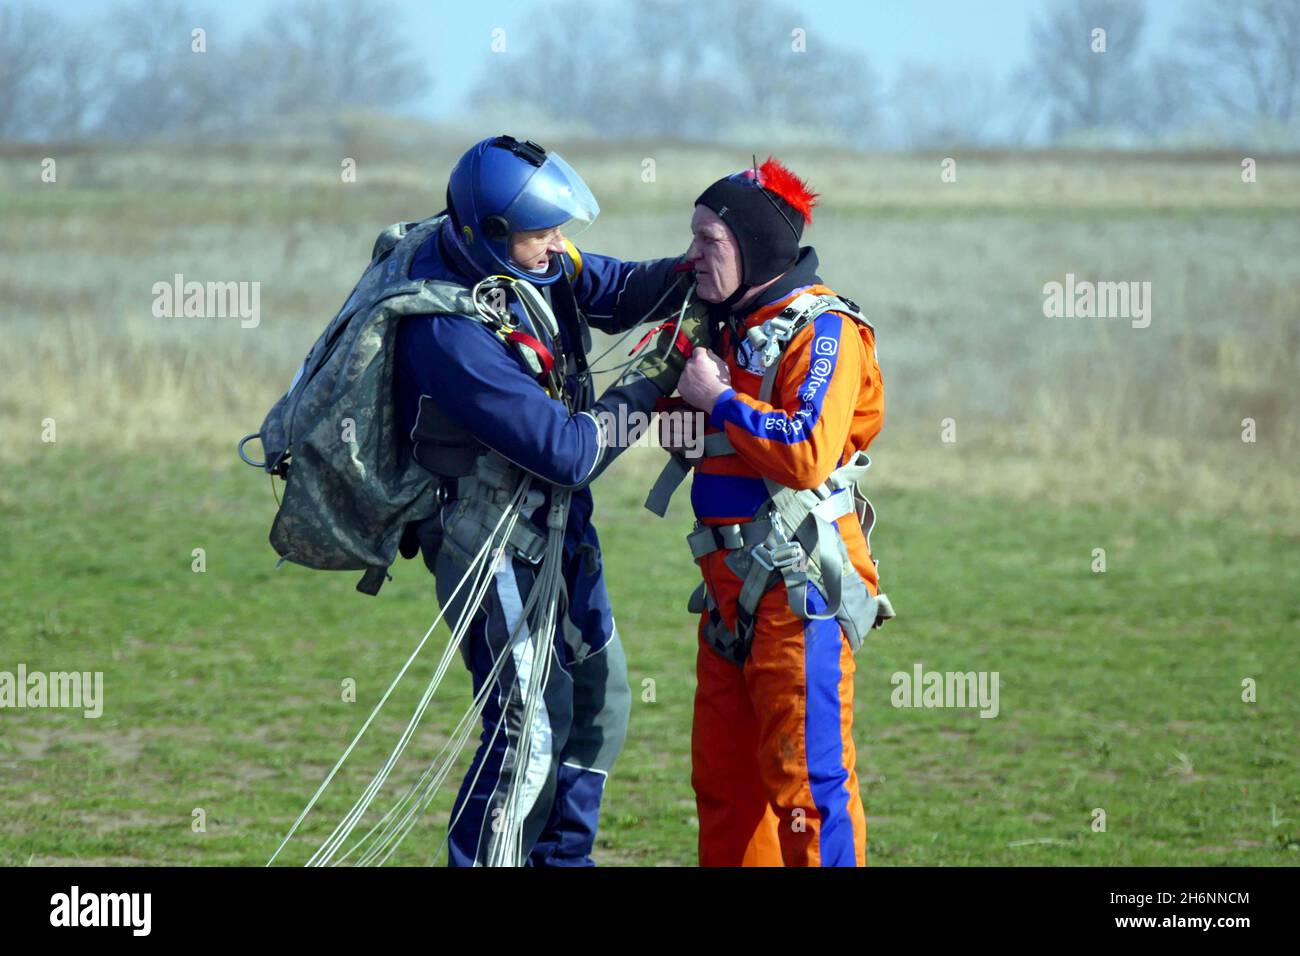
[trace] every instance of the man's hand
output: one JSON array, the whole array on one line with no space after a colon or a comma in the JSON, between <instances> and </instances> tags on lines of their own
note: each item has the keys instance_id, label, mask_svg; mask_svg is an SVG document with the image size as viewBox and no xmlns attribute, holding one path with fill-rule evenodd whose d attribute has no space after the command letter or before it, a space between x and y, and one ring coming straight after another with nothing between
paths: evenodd
<instances>
[{"instance_id":1,"label":"man's hand","mask_svg":"<svg viewBox=\"0 0 1300 956\"><path fill-rule=\"evenodd\" d=\"M678 391L690 405L707 413L711 412L719 396L730 387L731 382L729 370L723 361L706 347L696 347L678 381Z\"/></svg>"}]
</instances>

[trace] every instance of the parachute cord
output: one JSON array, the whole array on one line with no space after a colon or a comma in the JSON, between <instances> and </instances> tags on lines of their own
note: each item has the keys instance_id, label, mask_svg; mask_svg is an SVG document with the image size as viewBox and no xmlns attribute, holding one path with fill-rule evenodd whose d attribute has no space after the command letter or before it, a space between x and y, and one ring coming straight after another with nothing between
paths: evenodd
<instances>
[{"instance_id":1,"label":"parachute cord","mask_svg":"<svg viewBox=\"0 0 1300 956\"><path fill-rule=\"evenodd\" d=\"M446 613L447 608L443 607L397 675L387 689L361 728L321 784L268 861L267 867L274 862L332 781L385 704ZM471 567L478 564L488 551L497 531L513 511L517 518L518 503L512 500L511 507L505 510L483 546L471 561ZM447 600L449 606L456 595L464 585L469 576L468 570ZM529 483L526 478L523 488Z\"/></svg>"},{"instance_id":2,"label":"parachute cord","mask_svg":"<svg viewBox=\"0 0 1300 956\"><path fill-rule=\"evenodd\" d=\"M531 686L521 689L527 696L521 726L520 745L513 770L499 829L489 851L488 866L522 866L524 856L523 829L537 796L534 792L527 807L521 807L524 787L528 780L534 749L538 742L534 733L539 706L544 706L544 697L552 666L560 580L559 569L563 555L563 521L559 527L551 527L548 551L544 565L544 580L537 585L547 599L542 609L540 625L534 628L530 636L533 650ZM560 506L567 517L568 495L564 492L565 497Z\"/></svg>"},{"instance_id":3,"label":"parachute cord","mask_svg":"<svg viewBox=\"0 0 1300 956\"><path fill-rule=\"evenodd\" d=\"M470 708L463 716L448 741L422 776L384 819L389 819L405 806L406 810L401 820L389 824L358 862L359 865L382 864L389 859L414 826L454 766L455 760L478 721L487 702L494 691L505 662L511 658L513 649L521 632L547 589L544 579L547 564L544 560L543 570L531 589L519 619L490 672L486 675ZM493 747L507 716L504 709L486 745L488 752ZM481 763L469 783L469 791L476 786L486 763ZM448 836L459 820L465 807L462 803L448 826ZM517 671L506 694L507 699L513 695L519 676ZM435 855L439 856L447 841L446 836ZM378 823L361 843L378 829Z\"/></svg>"},{"instance_id":4,"label":"parachute cord","mask_svg":"<svg viewBox=\"0 0 1300 956\"><path fill-rule=\"evenodd\" d=\"M349 813L309 861L307 865L323 865L328 862L359 823L405 750L428 706L455 649L463 638L469 622L486 592L489 578L471 596L474 607L468 614L463 613L440 663L439 671L431 681L393 751L384 765L375 775L370 784ZM510 520L502 540L507 540L519 518L519 509L525 497L531 479L526 476L479 553L483 552L494 540L502 522L509 516ZM483 564L476 569L476 578L482 577ZM469 577L468 572L458 583L458 588Z\"/></svg>"},{"instance_id":5,"label":"parachute cord","mask_svg":"<svg viewBox=\"0 0 1300 956\"><path fill-rule=\"evenodd\" d=\"M324 865L328 863L359 822L400 757L424 714L467 630L472 613L463 618L454 630L434 675L428 684L413 716L387 763L376 774L366 792L308 864ZM373 826L370 831L338 860L333 861L333 865L340 863L371 839L377 829L384 826L390 819L409 799L415 785L406 795ZM470 606L477 607L486 591L486 587L480 584L483 572L489 565L485 563L477 569L477 576L469 602Z\"/></svg>"},{"instance_id":6,"label":"parachute cord","mask_svg":"<svg viewBox=\"0 0 1300 956\"><path fill-rule=\"evenodd\" d=\"M628 362L624 362L604 369L594 367L611 352L620 345L650 317L677 284L675 282L646 313L642 316L612 344L595 359L589 362L588 374L603 374L614 371L627 366L637 364L645 359L640 356ZM677 328L679 328L688 304L694 293L696 287L693 282L688 289L678 314Z\"/></svg>"},{"instance_id":7,"label":"parachute cord","mask_svg":"<svg viewBox=\"0 0 1300 956\"><path fill-rule=\"evenodd\" d=\"M485 679L471 705L453 730L451 737L439 752L419 780L412 784L406 795L346 854L344 858L369 841L371 845L358 861L359 865L370 865L379 853L387 849L380 863L388 859L415 824L419 814L425 810L454 765L456 759L481 715L508 654L502 653ZM508 640L506 651L512 646L524 619L521 614L521 621ZM471 621L472 615L462 617L461 636ZM384 829L377 838L372 836L382 825ZM401 820L391 821L406 808ZM531 596L526 609L530 608L535 599Z\"/></svg>"},{"instance_id":8,"label":"parachute cord","mask_svg":"<svg viewBox=\"0 0 1300 956\"><path fill-rule=\"evenodd\" d=\"M676 338L684 321L685 313L689 304L694 290L694 285L687 292L673 325L672 334L667 337L667 343L663 351L657 356L662 359L666 358L675 346ZM653 350L647 348L643 354L637 356L615 381L613 387L618 386L647 359L653 354Z\"/></svg>"},{"instance_id":9,"label":"parachute cord","mask_svg":"<svg viewBox=\"0 0 1300 956\"><path fill-rule=\"evenodd\" d=\"M562 535L553 547L548 540L548 556L534 582L517 623L492 669L486 676L473 703L453 732L450 740L400 804L388 816L393 815L404 804L407 808L401 820L390 824L359 861L359 865L386 863L417 822L454 766L455 759L478 722L487 701L498 689L496 685L505 662L510 659L522 629L531 623L533 633L554 633L554 611L563 582L562 566L563 542ZM467 801L457 807L447 826L446 834L433 856L435 863L445 849L452 833L468 805ZM509 715L503 709L485 745L486 751L491 751ZM481 762L466 786L469 792L474 791L487 763ZM504 699L513 698L520 676L516 670ZM544 693L548 673L541 673L536 683L540 694ZM535 617L539 602L545 621L539 625ZM514 844L519 844L519 827L514 827ZM412 804L412 798L417 791L422 791Z\"/></svg>"}]
</instances>

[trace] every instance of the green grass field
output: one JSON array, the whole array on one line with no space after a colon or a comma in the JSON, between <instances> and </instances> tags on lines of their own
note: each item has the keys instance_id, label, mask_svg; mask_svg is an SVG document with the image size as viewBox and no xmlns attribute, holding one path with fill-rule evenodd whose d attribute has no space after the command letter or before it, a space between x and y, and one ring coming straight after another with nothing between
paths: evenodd
<instances>
[{"instance_id":1,"label":"green grass field","mask_svg":"<svg viewBox=\"0 0 1300 956\"><path fill-rule=\"evenodd\" d=\"M882 516L873 543L899 616L858 654L856 734L872 864L1295 865L1300 859L1299 737L1296 539L1242 520L1169 518L1139 499L1126 508L1058 507L924 490L884 489L873 496ZM12 710L0 716L0 864L262 864L436 613L431 578L419 562L402 563L379 599L355 594L353 577L274 567L265 535L274 507L267 478L233 460L207 466L181 457L93 457L55 443L25 468L0 471L0 513L4 526L0 613L5 668L103 670L105 709L99 720L59 710ZM610 780L597 859L605 864L691 865L696 837L688 758L694 659L693 624L681 608L694 572L681 539L689 521L681 498L663 522L638 509L650 450L636 449L597 490L597 516L635 699L628 745ZM440 647L431 642L425 656L284 860L300 863L346 808L402 727ZM919 663L929 670L999 672L1000 714L893 708L890 675ZM419 770L468 700L459 667L440 695L404 766ZM451 796L449 791L402 847L401 863L430 863ZM1092 548L1106 548L1107 571L1092 573ZM1242 679L1258 681L1257 702L1242 702ZM357 702L342 703L341 682L356 679ZM193 548L206 550L206 571L192 571ZM1106 832L1091 829L1094 808L1106 810ZM206 814L206 833L191 827L196 807Z\"/></svg>"}]
</instances>

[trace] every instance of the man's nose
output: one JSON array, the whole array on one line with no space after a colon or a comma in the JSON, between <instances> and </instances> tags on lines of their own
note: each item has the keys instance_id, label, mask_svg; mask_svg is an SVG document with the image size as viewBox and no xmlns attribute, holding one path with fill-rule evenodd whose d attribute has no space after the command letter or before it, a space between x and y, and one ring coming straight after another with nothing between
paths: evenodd
<instances>
[{"instance_id":1,"label":"man's nose","mask_svg":"<svg viewBox=\"0 0 1300 956\"><path fill-rule=\"evenodd\" d=\"M553 239L547 246L547 251L552 253L559 254L564 252L566 248L566 241L563 235L557 232Z\"/></svg>"}]
</instances>

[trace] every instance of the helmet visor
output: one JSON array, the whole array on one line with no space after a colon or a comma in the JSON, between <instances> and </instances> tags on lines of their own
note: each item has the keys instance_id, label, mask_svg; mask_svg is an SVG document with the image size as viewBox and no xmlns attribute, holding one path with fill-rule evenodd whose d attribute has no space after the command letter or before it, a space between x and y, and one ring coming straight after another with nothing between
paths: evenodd
<instances>
[{"instance_id":1,"label":"helmet visor","mask_svg":"<svg viewBox=\"0 0 1300 956\"><path fill-rule=\"evenodd\" d=\"M591 191L575 170L558 153L550 153L503 214L512 232L543 230L561 226L569 237L576 235L591 225L599 214L599 207Z\"/></svg>"}]
</instances>

